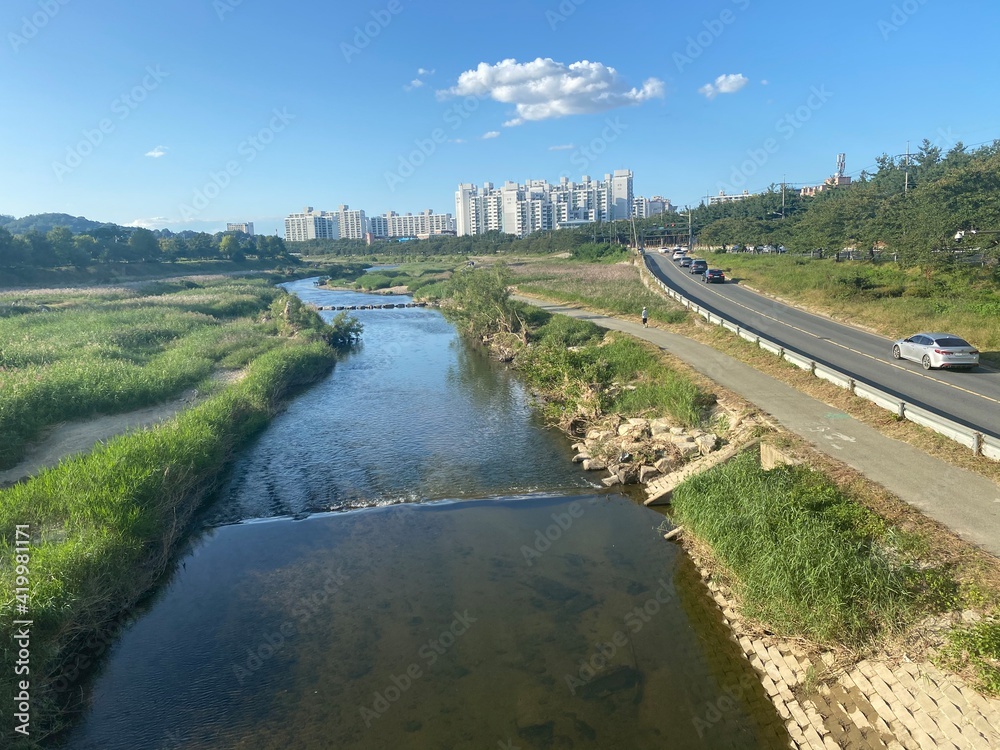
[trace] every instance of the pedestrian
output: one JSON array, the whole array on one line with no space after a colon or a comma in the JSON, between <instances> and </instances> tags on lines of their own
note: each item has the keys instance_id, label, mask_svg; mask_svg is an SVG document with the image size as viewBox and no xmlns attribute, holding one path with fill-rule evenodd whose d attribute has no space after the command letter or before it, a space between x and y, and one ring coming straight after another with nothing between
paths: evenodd
<instances>
[{"instance_id":1,"label":"pedestrian","mask_svg":"<svg viewBox=\"0 0 1000 750\"><path fill-rule=\"evenodd\" d=\"M642 322L644 327L648 327L647 322L648 324L648 312L646 307L643 307L641 314Z\"/></svg>"}]
</instances>

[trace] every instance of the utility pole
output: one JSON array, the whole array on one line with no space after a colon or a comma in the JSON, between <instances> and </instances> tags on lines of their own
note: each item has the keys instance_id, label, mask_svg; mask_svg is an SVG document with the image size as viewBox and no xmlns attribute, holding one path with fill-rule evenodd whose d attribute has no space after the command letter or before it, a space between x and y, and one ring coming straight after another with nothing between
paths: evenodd
<instances>
[{"instance_id":1,"label":"utility pole","mask_svg":"<svg viewBox=\"0 0 1000 750\"><path fill-rule=\"evenodd\" d=\"M693 250L693 243L692 220L692 213L690 207L688 207L688 248L689 252Z\"/></svg>"},{"instance_id":2,"label":"utility pole","mask_svg":"<svg viewBox=\"0 0 1000 750\"><path fill-rule=\"evenodd\" d=\"M907 148L905 158L905 162L906 168L905 173L904 192L905 196L908 192L909 170L910 144L911 142L907 141Z\"/></svg>"},{"instance_id":3,"label":"utility pole","mask_svg":"<svg viewBox=\"0 0 1000 750\"><path fill-rule=\"evenodd\" d=\"M781 218L784 219L785 215L785 185L786 185L785 181L786 175L783 175L782 190L782 201Z\"/></svg>"}]
</instances>

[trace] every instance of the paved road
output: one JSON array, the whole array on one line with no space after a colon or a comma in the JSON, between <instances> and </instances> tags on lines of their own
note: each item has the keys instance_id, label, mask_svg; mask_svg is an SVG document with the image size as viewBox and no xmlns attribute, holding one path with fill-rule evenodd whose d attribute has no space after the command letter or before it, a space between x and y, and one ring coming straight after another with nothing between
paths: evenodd
<instances>
[{"instance_id":1,"label":"paved road","mask_svg":"<svg viewBox=\"0 0 1000 750\"><path fill-rule=\"evenodd\" d=\"M1000 557L1000 486L976 474L957 468L904 443L885 436L851 417L721 352L682 336L576 308L517 297L549 311L589 320L605 328L622 331L651 342L677 356L720 385L740 395L774 418L786 429L801 436L821 451L845 463L886 488L907 503L994 555Z\"/></svg>"},{"instance_id":2,"label":"paved road","mask_svg":"<svg viewBox=\"0 0 1000 750\"><path fill-rule=\"evenodd\" d=\"M909 403L947 417L983 433L1000 437L1000 371L982 368L969 372L943 370L925 371L916 363L891 359L891 340L775 301L733 283L708 285L676 264L666 255L650 252L647 257L651 271L666 284L708 309L790 350L851 375L856 379L890 393Z\"/></svg>"}]
</instances>

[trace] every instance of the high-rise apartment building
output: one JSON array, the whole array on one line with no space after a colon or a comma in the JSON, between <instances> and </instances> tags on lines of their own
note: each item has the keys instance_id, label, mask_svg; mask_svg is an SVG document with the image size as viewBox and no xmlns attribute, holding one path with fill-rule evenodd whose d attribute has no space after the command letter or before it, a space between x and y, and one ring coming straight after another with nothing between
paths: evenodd
<instances>
[{"instance_id":1,"label":"high-rise apartment building","mask_svg":"<svg viewBox=\"0 0 1000 750\"><path fill-rule=\"evenodd\" d=\"M584 175L579 183L563 178L555 185L543 180L532 180L523 185L507 181L501 188L495 188L492 183L485 183L481 189L470 183L461 183L455 195L456 205L456 230L459 235L481 234L490 231L498 231L522 237L531 233L587 223L631 218L633 209L633 173L629 170L617 170L612 174L606 174L603 180L593 180Z\"/></svg>"},{"instance_id":2,"label":"high-rise apartment building","mask_svg":"<svg viewBox=\"0 0 1000 750\"><path fill-rule=\"evenodd\" d=\"M640 219L653 217L666 213L672 213L677 209L672 205L670 200L659 196L648 198L637 196L633 198L633 216Z\"/></svg>"},{"instance_id":3,"label":"high-rise apartment building","mask_svg":"<svg viewBox=\"0 0 1000 750\"><path fill-rule=\"evenodd\" d=\"M368 224L364 210L352 210L346 205L341 205L337 212L341 239L363 239L368 230Z\"/></svg>"},{"instance_id":4,"label":"high-rise apartment building","mask_svg":"<svg viewBox=\"0 0 1000 750\"><path fill-rule=\"evenodd\" d=\"M254 226L253 222L245 222L243 223L227 223L227 231L232 232L241 232L251 236L254 236Z\"/></svg>"},{"instance_id":5,"label":"high-rise apartment building","mask_svg":"<svg viewBox=\"0 0 1000 750\"><path fill-rule=\"evenodd\" d=\"M298 242L316 239L340 239L338 214L322 211L316 213L311 206L305 208L302 213L288 215L285 220L285 242Z\"/></svg>"}]
</instances>

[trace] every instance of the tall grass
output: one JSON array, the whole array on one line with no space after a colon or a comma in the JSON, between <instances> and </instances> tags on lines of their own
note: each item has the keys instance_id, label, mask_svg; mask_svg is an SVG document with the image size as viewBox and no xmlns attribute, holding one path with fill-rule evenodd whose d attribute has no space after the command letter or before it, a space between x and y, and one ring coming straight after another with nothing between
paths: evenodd
<instances>
[{"instance_id":1,"label":"tall grass","mask_svg":"<svg viewBox=\"0 0 1000 750\"><path fill-rule=\"evenodd\" d=\"M510 266L518 289L527 294L535 294L559 301L581 304L615 314L637 316L645 306L653 322L677 323L685 319L687 312L677 309L660 295L646 288L641 281L638 268L628 264L585 263L570 261L549 261L537 263L526 263Z\"/></svg>"},{"instance_id":2,"label":"tall grass","mask_svg":"<svg viewBox=\"0 0 1000 750\"><path fill-rule=\"evenodd\" d=\"M892 530L883 520L842 494L824 475L803 467L780 467L767 472L761 469L756 453L747 451L733 461L687 480L674 492L673 503L678 520L707 542L734 577L747 613L785 634L804 634L821 641L860 645L911 622L926 601L920 594L921 578L912 568L896 559Z\"/></svg>"},{"instance_id":3,"label":"tall grass","mask_svg":"<svg viewBox=\"0 0 1000 750\"><path fill-rule=\"evenodd\" d=\"M691 380L664 365L657 350L649 345L624 335L609 334L592 323L555 314L531 330L533 343L515 357L515 366L530 384L546 393L547 411L560 422L567 416L584 415L593 419L608 413L653 416L670 416L684 426L698 425L710 400Z\"/></svg>"},{"instance_id":4,"label":"tall grass","mask_svg":"<svg viewBox=\"0 0 1000 750\"><path fill-rule=\"evenodd\" d=\"M111 290L99 292L53 291L0 295L0 304L23 311L0 318L0 432L5 438L0 445L0 469L12 466L22 457L26 443L48 425L101 412L112 413L142 407L174 397L208 377L217 368L241 367L274 345L275 324L261 324L260 319L281 292L260 281L230 280L198 284L191 282L159 283L142 290Z\"/></svg>"},{"instance_id":5,"label":"tall grass","mask_svg":"<svg viewBox=\"0 0 1000 750\"><path fill-rule=\"evenodd\" d=\"M0 491L0 561L12 561L15 525L28 524L32 532L30 614L32 625L33 717L42 734L55 727L61 706L69 698L62 672L64 658L134 604L155 581L165 567L193 512L221 475L222 468L241 444L264 426L288 390L317 378L332 366L336 352L325 344L298 339L256 357L242 381L160 427L119 437L85 456L70 460L22 484ZM13 629L14 576L0 576L0 630L5 634L0 655L0 671L13 675ZM13 682L0 680L0 702L13 706Z\"/></svg>"}]
</instances>

